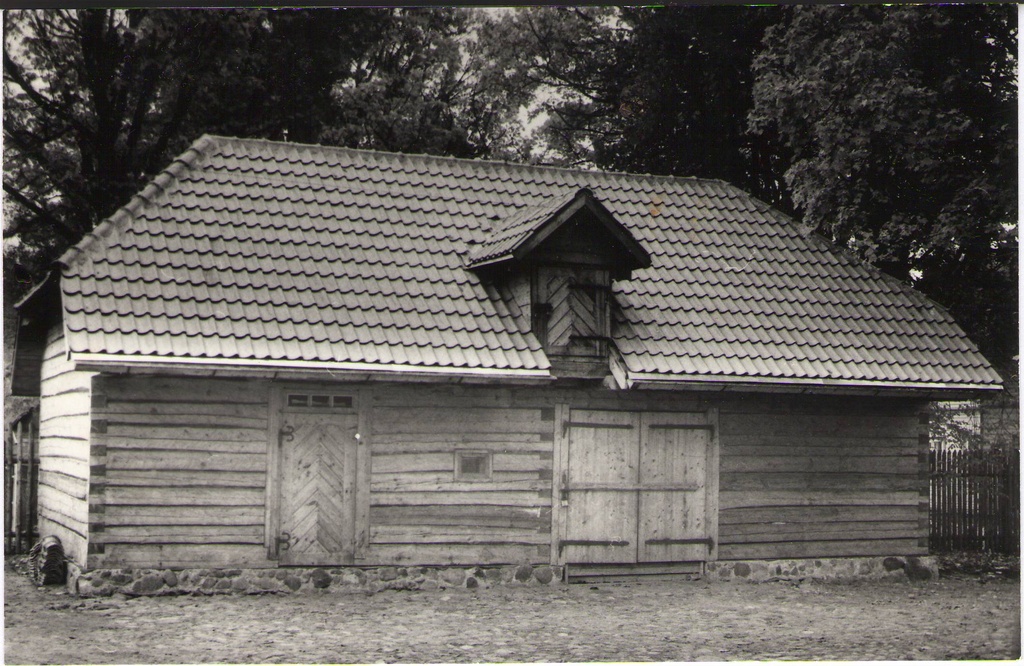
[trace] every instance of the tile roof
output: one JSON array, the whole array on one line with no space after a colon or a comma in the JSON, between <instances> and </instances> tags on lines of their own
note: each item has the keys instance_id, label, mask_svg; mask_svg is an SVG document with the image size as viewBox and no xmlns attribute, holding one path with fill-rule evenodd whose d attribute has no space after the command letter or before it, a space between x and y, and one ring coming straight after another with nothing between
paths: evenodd
<instances>
[{"instance_id":1,"label":"tile roof","mask_svg":"<svg viewBox=\"0 0 1024 666\"><path fill-rule=\"evenodd\" d=\"M469 266L475 266L490 262L507 256L534 232L555 215L564 207L576 199L579 194L575 191L538 206L526 206L517 210L507 217L495 220L489 234L470 250L467 257Z\"/></svg>"},{"instance_id":2,"label":"tile roof","mask_svg":"<svg viewBox=\"0 0 1024 666\"><path fill-rule=\"evenodd\" d=\"M504 252L544 217L587 187L648 252L653 264L613 286L618 309L612 340L630 380L749 381L910 385L998 386L1000 379L948 314L923 296L803 234L785 216L730 185L717 181L587 171L205 136L64 258L62 292L71 354L232 363L305 363L312 367L398 367L443 372L547 374L550 364L533 334L521 332L504 306L466 265Z\"/></svg>"}]
</instances>

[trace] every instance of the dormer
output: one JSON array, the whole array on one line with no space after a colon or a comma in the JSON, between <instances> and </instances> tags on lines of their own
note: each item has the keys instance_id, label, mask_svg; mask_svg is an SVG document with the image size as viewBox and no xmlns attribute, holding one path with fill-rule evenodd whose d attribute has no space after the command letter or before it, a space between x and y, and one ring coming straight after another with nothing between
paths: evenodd
<instances>
[{"instance_id":1,"label":"dormer","mask_svg":"<svg viewBox=\"0 0 1024 666\"><path fill-rule=\"evenodd\" d=\"M603 377L607 372L613 301L611 286L615 279L629 279L633 271L650 265L650 257L638 241L588 189L581 190L541 205L524 208L505 218L495 220L487 237L469 253L468 267L493 286L523 330L533 331L552 363L554 373L563 377Z\"/></svg>"}]
</instances>

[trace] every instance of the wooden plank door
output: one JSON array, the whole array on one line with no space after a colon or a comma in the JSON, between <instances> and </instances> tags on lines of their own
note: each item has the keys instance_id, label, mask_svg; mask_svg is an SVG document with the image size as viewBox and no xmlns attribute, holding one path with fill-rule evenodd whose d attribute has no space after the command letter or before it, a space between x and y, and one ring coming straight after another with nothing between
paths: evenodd
<instances>
[{"instance_id":1,"label":"wooden plank door","mask_svg":"<svg viewBox=\"0 0 1024 666\"><path fill-rule=\"evenodd\" d=\"M352 563L354 559L356 490L356 461L358 416L354 413L311 413L285 413L282 432L281 481L281 514L280 563L284 565L332 565Z\"/></svg>"},{"instance_id":2,"label":"wooden plank door","mask_svg":"<svg viewBox=\"0 0 1024 666\"><path fill-rule=\"evenodd\" d=\"M599 563L635 563L637 552L637 485L639 444L639 417L636 413L583 410L571 410L568 426L568 465L562 487L567 499L565 538L561 542L563 561L582 564Z\"/></svg>"},{"instance_id":3,"label":"wooden plank door","mask_svg":"<svg viewBox=\"0 0 1024 666\"><path fill-rule=\"evenodd\" d=\"M712 440L712 430L704 413L644 413L642 419L639 478L638 562L692 562L708 560L713 544L710 527L708 495L710 467L709 462Z\"/></svg>"}]
</instances>

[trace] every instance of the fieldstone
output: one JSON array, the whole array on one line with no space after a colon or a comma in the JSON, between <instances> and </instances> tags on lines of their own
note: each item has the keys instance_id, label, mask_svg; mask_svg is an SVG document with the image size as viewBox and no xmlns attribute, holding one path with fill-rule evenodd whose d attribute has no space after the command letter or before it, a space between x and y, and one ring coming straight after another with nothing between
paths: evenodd
<instances>
[{"instance_id":1,"label":"fieldstone","mask_svg":"<svg viewBox=\"0 0 1024 666\"><path fill-rule=\"evenodd\" d=\"M330 586L331 582L331 577L327 572L321 569L317 569L310 575L310 579L315 588L324 589Z\"/></svg>"},{"instance_id":2,"label":"fieldstone","mask_svg":"<svg viewBox=\"0 0 1024 666\"><path fill-rule=\"evenodd\" d=\"M535 568L533 575L538 582L545 585L549 584L553 578L553 573L550 567L546 566Z\"/></svg>"},{"instance_id":3,"label":"fieldstone","mask_svg":"<svg viewBox=\"0 0 1024 666\"><path fill-rule=\"evenodd\" d=\"M224 571L224 575L227 577L235 577L241 575L242 571L239 569L229 569Z\"/></svg>"},{"instance_id":4,"label":"fieldstone","mask_svg":"<svg viewBox=\"0 0 1024 666\"><path fill-rule=\"evenodd\" d=\"M178 584L178 578L174 571L165 571L162 577L165 584L169 587L176 587Z\"/></svg>"},{"instance_id":5,"label":"fieldstone","mask_svg":"<svg viewBox=\"0 0 1024 666\"><path fill-rule=\"evenodd\" d=\"M111 574L111 571L107 570L103 570L99 572L98 573L99 578L104 579L109 578Z\"/></svg>"},{"instance_id":6,"label":"fieldstone","mask_svg":"<svg viewBox=\"0 0 1024 666\"><path fill-rule=\"evenodd\" d=\"M131 591L134 594L152 594L164 586L164 582L163 577L151 574L143 576L144 577L132 584Z\"/></svg>"},{"instance_id":7,"label":"fieldstone","mask_svg":"<svg viewBox=\"0 0 1024 666\"><path fill-rule=\"evenodd\" d=\"M286 575L284 582L287 587L293 591L297 591L301 586L301 580L297 577L293 575Z\"/></svg>"},{"instance_id":8,"label":"fieldstone","mask_svg":"<svg viewBox=\"0 0 1024 666\"><path fill-rule=\"evenodd\" d=\"M529 581L533 573L533 569L531 565L527 564L519 566L516 570L515 574L515 578L517 581L524 582Z\"/></svg>"},{"instance_id":9,"label":"fieldstone","mask_svg":"<svg viewBox=\"0 0 1024 666\"><path fill-rule=\"evenodd\" d=\"M399 568L397 571L397 575L401 577L406 577L410 574L408 569L403 567L404 568Z\"/></svg>"},{"instance_id":10,"label":"fieldstone","mask_svg":"<svg viewBox=\"0 0 1024 666\"><path fill-rule=\"evenodd\" d=\"M217 582L214 577L210 577L203 579L203 580L200 586L201 589L207 590L211 589L215 586Z\"/></svg>"},{"instance_id":11,"label":"fieldstone","mask_svg":"<svg viewBox=\"0 0 1024 666\"><path fill-rule=\"evenodd\" d=\"M122 572L121 573L112 574L110 578L111 583L117 585L121 585L126 584L132 582L133 577Z\"/></svg>"},{"instance_id":12,"label":"fieldstone","mask_svg":"<svg viewBox=\"0 0 1024 666\"><path fill-rule=\"evenodd\" d=\"M489 568L485 570L484 577L492 582L496 581L500 581L502 576L500 568Z\"/></svg>"},{"instance_id":13,"label":"fieldstone","mask_svg":"<svg viewBox=\"0 0 1024 666\"><path fill-rule=\"evenodd\" d=\"M379 571L379 579L382 581L391 581L396 579L399 575L399 571L392 567L382 567ZM405 571L403 568L402 573L404 577Z\"/></svg>"},{"instance_id":14,"label":"fieldstone","mask_svg":"<svg viewBox=\"0 0 1024 666\"><path fill-rule=\"evenodd\" d=\"M113 595L113 588L99 581L87 581L79 581L78 593L81 597L107 597Z\"/></svg>"},{"instance_id":15,"label":"fieldstone","mask_svg":"<svg viewBox=\"0 0 1024 666\"><path fill-rule=\"evenodd\" d=\"M223 578L226 574L224 570L213 569L209 571L206 575L211 576L215 578Z\"/></svg>"},{"instance_id":16,"label":"fieldstone","mask_svg":"<svg viewBox=\"0 0 1024 666\"><path fill-rule=\"evenodd\" d=\"M260 585L269 591L282 591L284 588L284 582L272 577L259 578Z\"/></svg>"},{"instance_id":17,"label":"fieldstone","mask_svg":"<svg viewBox=\"0 0 1024 666\"><path fill-rule=\"evenodd\" d=\"M213 590L226 590L230 589L234 585L232 581L226 578L222 578L218 580L214 586Z\"/></svg>"},{"instance_id":18,"label":"fieldstone","mask_svg":"<svg viewBox=\"0 0 1024 666\"><path fill-rule=\"evenodd\" d=\"M908 557L906 564L906 573L908 578L912 581L927 581L931 579L933 574L929 567L917 557Z\"/></svg>"},{"instance_id":19,"label":"fieldstone","mask_svg":"<svg viewBox=\"0 0 1024 666\"><path fill-rule=\"evenodd\" d=\"M473 576L469 576L466 580L465 584L466 588L470 589L474 589L479 587L479 583L477 579Z\"/></svg>"},{"instance_id":20,"label":"fieldstone","mask_svg":"<svg viewBox=\"0 0 1024 666\"><path fill-rule=\"evenodd\" d=\"M751 567L746 563L741 562L737 564L733 567L733 572L737 577L746 578L750 576L751 572Z\"/></svg>"},{"instance_id":21,"label":"fieldstone","mask_svg":"<svg viewBox=\"0 0 1024 666\"><path fill-rule=\"evenodd\" d=\"M445 569L441 575L443 580L452 585L461 585L465 578L465 573L460 569Z\"/></svg>"},{"instance_id":22,"label":"fieldstone","mask_svg":"<svg viewBox=\"0 0 1024 666\"><path fill-rule=\"evenodd\" d=\"M232 581L231 586L232 589L239 592L247 590L249 586L248 580L244 577L237 577Z\"/></svg>"},{"instance_id":23,"label":"fieldstone","mask_svg":"<svg viewBox=\"0 0 1024 666\"><path fill-rule=\"evenodd\" d=\"M886 557L883 561L883 566L886 571L890 572L905 569L905 562L901 559L897 557Z\"/></svg>"},{"instance_id":24,"label":"fieldstone","mask_svg":"<svg viewBox=\"0 0 1024 666\"><path fill-rule=\"evenodd\" d=\"M423 580L418 586L419 589L424 590L435 590L439 588L438 582L434 580Z\"/></svg>"}]
</instances>

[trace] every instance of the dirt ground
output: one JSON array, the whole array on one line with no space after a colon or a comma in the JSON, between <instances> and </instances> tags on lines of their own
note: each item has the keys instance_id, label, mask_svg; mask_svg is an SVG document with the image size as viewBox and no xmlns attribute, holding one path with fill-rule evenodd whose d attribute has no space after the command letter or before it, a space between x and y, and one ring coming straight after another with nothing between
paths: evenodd
<instances>
[{"instance_id":1,"label":"dirt ground","mask_svg":"<svg viewBox=\"0 0 1024 666\"><path fill-rule=\"evenodd\" d=\"M37 588L25 577L5 569L5 656L7 664L144 663L560 662L623 661L1010 659L1021 655L1020 593L1018 580L959 577L927 583L753 583L655 582L479 590L389 591L373 595L336 593L280 596L244 596L78 599L54 588Z\"/></svg>"}]
</instances>

